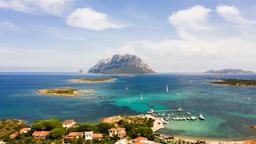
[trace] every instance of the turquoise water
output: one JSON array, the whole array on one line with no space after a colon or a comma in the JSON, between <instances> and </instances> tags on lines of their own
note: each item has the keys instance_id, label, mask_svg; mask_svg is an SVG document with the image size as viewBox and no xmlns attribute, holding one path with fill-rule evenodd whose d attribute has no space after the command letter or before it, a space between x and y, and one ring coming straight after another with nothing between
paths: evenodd
<instances>
[{"instance_id":1,"label":"turquoise water","mask_svg":"<svg viewBox=\"0 0 256 144\"><path fill-rule=\"evenodd\" d=\"M171 121L161 132L169 134L190 136L239 139L248 138L256 138L256 132L248 128L249 125L256 125L256 88L232 87L209 84L209 81L217 79L214 75L194 74L162 74L135 76L107 76L119 78L117 81L104 83L85 83L75 84L67 82L70 79L88 77L107 77L102 75L80 75L69 73L0 73L0 98L1 102L0 109L0 118L19 118L28 120L30 122L37 119L44 119L56 117L62 119L74 119L85 122L95 122L104 117L121 114L131 115L145 113L150 107L158 110L173 109L181 107L187 111L196 114L201 113L206 117L206 121ZM58 97L37 95L36 90L42 88L49 88L62 87L69 86L82 89L88 89L92 88L96 90L94 97ZM256 75L225 75L220 78L233 78L256 79ZM167 84L169 87L169 92L165 91ZM179 96L176 95L177 92L182 94ZM250 101L246 100L249 96Z\"/></svg>"}]
</instances>

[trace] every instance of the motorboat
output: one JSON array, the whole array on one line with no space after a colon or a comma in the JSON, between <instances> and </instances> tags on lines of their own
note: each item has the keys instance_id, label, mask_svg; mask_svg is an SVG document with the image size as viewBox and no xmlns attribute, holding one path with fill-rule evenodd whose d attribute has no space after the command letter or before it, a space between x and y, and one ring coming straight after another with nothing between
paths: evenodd
<instances>
[{"instance_id":1,"label":"motorboat","mask_svg":"<svg viewBox=\"0 0 256 144\"><path fill-rule=\"evenodd\" d=\"M200 113L198 119L203 120L205 120L205 117L201 114Z\"/></svg>"}]
</instances>

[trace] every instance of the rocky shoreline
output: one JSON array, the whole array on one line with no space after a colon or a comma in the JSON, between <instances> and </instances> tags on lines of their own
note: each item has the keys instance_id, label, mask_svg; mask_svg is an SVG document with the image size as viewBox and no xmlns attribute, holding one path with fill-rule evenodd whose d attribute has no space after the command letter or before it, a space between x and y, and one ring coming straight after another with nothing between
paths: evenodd
<instances>
[{"instance_id":1,"label":"rocky shoreline","mask_svg":"<svg viewBox=\"0 0 256 144\"><path fill-rule=\"evenodd\" d=\"M246 87L256 87L256 80L251 80L235 79L221 79L223 80L218 80L212 81L209 83L214 84L227 86L231 86Z\"/></svg>"},{"instance_id":2,"label":"rocky shoreline","mask_svg":"<svg viewBox=\"0 0 256 144\"><path fill-rule=\"evenodd\" d=\"M80 90L68 87L64 87L64 88L47 89L40 89L36 92L38 92L38 94L42 95L57 96L75 97L76 96L94 96L94 94L92 93L86 93L88 94L82 93L82 90ZM88 92L90 91L92 90L88 90Z\"/></svg>"}]
</instances>

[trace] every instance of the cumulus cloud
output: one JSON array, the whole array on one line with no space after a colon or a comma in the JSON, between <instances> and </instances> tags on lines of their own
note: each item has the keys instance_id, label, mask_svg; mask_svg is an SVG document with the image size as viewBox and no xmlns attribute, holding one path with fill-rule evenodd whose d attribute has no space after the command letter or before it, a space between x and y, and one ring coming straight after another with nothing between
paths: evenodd
<instances>
[{"instance_id":1,"label":"cumulus cloud","mask_svg":"<svg viewBox=\"0 0 256 144\"><path fill-rule=\"evenodd\" d=\"M248 20L242 16L240 12L237 8L233 6L224 5L220 5L216 7L216 10L219 15L228 21L233 23L241 25L248 24L256 24L256 21L252 21Z\"/></svg>"},{"instance_id":2,"label":"cumulus cloud","mask_svg":"<svg viewBox=\"0 0 256 144\"><path fill-rule=\"evenodd\" d=\"M180 10L171 14L168 19L171 25L173 25L177 30L178 37L171 39L167 39L158 41L156 40L134 41L126 42L118 48L113 48L109 50L112 54L126 52L125 49L132 50L131 53L138 55L144 59L148 63L157 71L173 72L196 71L194 72L204 71L211 69L234 68L239 68L256 70L254 56L256 53L255 47L256 43L256 33L250 34L250 39L246 38L243 34L248 29L244 29L231 35L226 35L225 31L226 27L213 23L210 19L211 10L202 6L195 6L188 9ZM232 22L228 27L237 27ZM250 25L250 29L255 29L255 25L254 27Z\"/></svg>"},{"instance_id":3,"label":"cumulus cloud","mask_svg":"<svg viewBox=\"0 0 256 144\"><path fill-rule=\"evenodd\" d=\"M21 0L1 0L0 3L0 8L12 9L18 11L26 13L33 14L45 13L53 15L61 15L70 3L73 0Z\"/></svg>"},{"instance_id":4,"label":"cumulus cloud","mask_svg":"<svg viewBox=\"0 0 256 144\"><path fill-rule=\"evenodd\" d=\"M207 30L208 30L212 29L209 27L208 20L209 15L212 10L200 5L197 5L190 8L184 10L180 10L171 14L168 18L170 24L171 24L177 29L179 36L183 37L181 38L186 38L189 36L189 32L195 32Z\"/></svg>"},{"instance_id":5,"label":"cumulus cloud","mask_svg":"<svg viewBox=\"0 0 256 144\"><path fill-rule=\"evenodd\" d=\"M120 28L124 27L125 26L114 22L110 20L108 16L104 13L93 10L95 9L87 8L78 8L66 18L66 23L70 26L80 28L93 30L98 31L100 31L111 28L113 29Z\"/></svg>"}]
</instances>

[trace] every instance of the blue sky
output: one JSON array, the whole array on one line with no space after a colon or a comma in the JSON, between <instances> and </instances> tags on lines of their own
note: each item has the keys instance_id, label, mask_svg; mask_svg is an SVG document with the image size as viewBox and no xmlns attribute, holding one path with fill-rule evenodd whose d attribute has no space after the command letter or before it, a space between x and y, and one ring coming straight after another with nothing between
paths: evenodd
<instances>
[{"instance_id":1,"label":"blue sky","mask_svg":"<svg viewBox=\"0 0 256 144\"><path fill-rule=\"evenodd\" d=\"M87 69L92 66L100 59L109 57L116 53L123 54L128 53L135 54L144 59L155 71L162 72L198 72L210 69L235 68L242 68L256 71L255 59L256 49L256 0L250 0L150 0L58 0L0 0L0 71L77 71L82 68Z\"/></svg>"}]
</instances>

